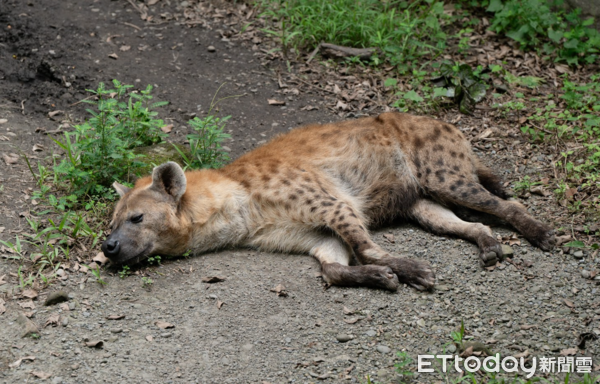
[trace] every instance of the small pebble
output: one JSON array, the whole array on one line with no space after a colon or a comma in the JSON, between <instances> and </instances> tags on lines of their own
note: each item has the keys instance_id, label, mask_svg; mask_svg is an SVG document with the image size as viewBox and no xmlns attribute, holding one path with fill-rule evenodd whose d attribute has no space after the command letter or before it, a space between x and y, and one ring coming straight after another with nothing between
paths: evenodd
<instances>
[{"instance_id":1,"label":"small pebble","mask_svg":"<svg viewBox=\"0 0 600 384\"><path fill-rule=\"evenodd\" d=\"M207 47L208 52L215 52L216 50L217 49L213 46L211 45Z\"/></svg>"},{"instance_id":2,"label":"small pebble","mask_svg":"<svg viewBox=\"0 0 600 384\"><path fill-rule=\"evenodd\" d=\"M336 338L340 343L344 343L349 341L353 339L352 338L350 335L344 334L340 334L336 336Z\"/></svg>"},{"instance_id":3,"label":"small pebble","mask_svg":"<svg viewBox=\"0 0 600 384\"><path fill-rule=\"evenodd\" d=\"M586 279L588 279L590 276L591 275L589 271L586 270L582 270L581 272L581 276Z\"/></svg>"},{"instance_id":4,"label":"small pebble","mask_svg":"<svg viewBox=\"0 0 600 384\"><path fill-rule=\"evenodd\" d=\"M391 350L389 347L382 345L378 345L376 348L377 351L383 354L386 354L392 351Z\"/></svg>"}]
</instances>

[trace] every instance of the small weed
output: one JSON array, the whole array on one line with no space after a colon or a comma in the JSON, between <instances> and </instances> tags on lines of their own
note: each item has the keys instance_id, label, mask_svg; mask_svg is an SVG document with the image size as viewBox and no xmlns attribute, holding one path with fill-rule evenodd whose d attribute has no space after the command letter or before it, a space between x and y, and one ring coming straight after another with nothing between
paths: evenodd
<instances>
[{"instance_id":1,"label":"small weed","mask_svg":"<svg viewBox=\"0 0 600 384\"><path fill-rule=\"evenodd\" d=\"M157 255L157 256L148 257L147 260L148 264L151 265L156 264L157 266L161 264L161 257Z\"/></svg>"},{"instance_id":2,"label":"small weed","mask_svg":"<svg viewBox=\"0 0 600 384\"><path fill-rule=\"evenodd\" d=\"M147 277L142 277L142 280L141 278L143 288L148 289L150 289L154 282L151 278Z\"/></svg>"},{"instance_id":3,"label":"small weed","mask_svg":"<svg viewBox=\"0 0 600 384\"><path fill-rule=\"evenodd\" d=\"M212 111L217 104L223 100L234 97L238 97L238 95L230 96L214 101L224 83L217 91L213 97L209 111L206 117L202 119L196 117L188 122L195 132L186 136L190 145L190 151L189 155L173 144L174 147L181 156L185 164L185 169L190 168L194 169L203 168L217 168L221 166L230 159L227 152L222 148L221 143L232 136L224 132L225 125L231 116L220 118L212 115Z\"/></svg>"},{"instance_id":4,"label":"small weed","mask_svg":"<svg viewBox=\"0 0 600 384\"><path fill-rule=\"evenodd\" d=\"M5 255L4 257L11 259L19 260L23 258L24 256L24 250L23 250L21 241L18 235L14 237L16 238L14 243L7 241L0 240L0 244L1 244L9 250L12 254L13 255Z\"/></svg>"},{"instance_id":5,"label":"small weed","mask_svg":"<svg viewBox=\"0 0 600 384\"><path fill-rule=\"evenodd\" d=\"M32 286L35 280L35 276L31 273L26 277L23 271L23 267L22 265L18 267L17 274L19 281L19 285L22 289L28 286Z\"/></svg>"},{"instance_id":6,"label":"small weed","mask_svg":"<svg viewBox=\"0 0 600 384\"><path fill-rule=\"evenodd\" d=\"M122 268L118 273L119 276L122 280L131 274L130 267L125 265Z\"/></svg>"},{"instance_id":7,"label":"small weed","mask_svg":"<svg viewBox=\"0 0 600 384\"><path fill-rule=\"evenodd\" d=\"M409 366L412 362L412 360L408 355L406 352L397 352L397 356L399 360L394 366L396 368L396 372L404 377L408 377L413 376L413 372L409 370Z\"/></svg>"},{"instance_id":8,"label":"small weed","mask_svg":"<svg viewBox=\"0 0 600 384\"><path fill-rule=\"evenodd\" d=\"M89 271L95 276L96 280L99 284L103 286L106 285L106 282L102 279L100 274L100 270L99 266L96 266L96 268L91 268L89 265L88 267Z\"/></svg>"},{"instance_id":9,"label":"small weed","mask_svg":"<svg viewBox=\"0 0 600 384\"><path fill-rule=\"evenodd\" d=\"M521 195L531 190L531 187L543 184L540 182L532 182L530 176L525 176L519 181L515 182L513 189L517 194Z\"/></svg>"}]
</instances>

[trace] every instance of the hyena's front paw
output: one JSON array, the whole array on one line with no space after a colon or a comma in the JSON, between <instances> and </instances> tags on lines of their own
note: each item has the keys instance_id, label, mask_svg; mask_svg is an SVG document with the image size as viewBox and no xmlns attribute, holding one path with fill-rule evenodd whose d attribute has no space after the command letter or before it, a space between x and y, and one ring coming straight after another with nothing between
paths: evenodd
<instances>
[{"instance_id":1,"label":"hyena's front paw","mask_svg":"<svg viewBox=\"0 0 600 384\"><path fill-rule=\"evenodd\" d=\"M410 285L419 290L428 290L432 289L435 283L435 274L431 265L429 262L420 260L404 258L393 258L392 265L389 265L397 276L399 281Z\"/></svg>"},{"instance_id":2,"label":"hyena's front paw","mask_svg":"<svg viewBox=\"0 0 600 384\"><path fill-rule=\"evenodd\" d=\"M537 225L531 229L530 233L524 234L528 241L533 245L545 251L550 251L554 247L556 240L554 231L549 227L544 224L540 223L536 223Z\"/></svg>"},{"instance_id":3,"label":"hyena's front paw","mask_svg":"<svg viewBox=\"0 0 600 384\"><path fill-rule=\"evenodd\" d=\"M371 265L365 265L360 267L364 273L364 285L388 290L392 291L396 291L398 289L399 283L398 277L394 273L391 268L387 266Z\"/></svg>"}]
</instances>

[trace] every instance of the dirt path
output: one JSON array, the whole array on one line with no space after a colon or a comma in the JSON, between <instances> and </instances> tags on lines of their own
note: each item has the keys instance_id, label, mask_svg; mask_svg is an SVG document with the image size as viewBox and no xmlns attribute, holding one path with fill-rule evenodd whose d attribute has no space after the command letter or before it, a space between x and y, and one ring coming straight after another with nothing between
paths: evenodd
<instances>
[{"instance_id":1,"label":"dirt path","mask_svg":"<svg viewBox=\"0 0 600 384\"><path fill-rule=\"evenodd\" d=\"M139 275L121 279L114 273L104 273L104 288L88 275L67 270L64 279L48 291L64 289L70 298L66 305L43 306L46 291L28 308L18 286L17 266L8 253L0 253L0 298L6 302L6 312L0 315L0 381L10 383L32 380L35 371L52 382L165 382L244 383L366 382L366 373L381 383L400 382L394 371L395 351L406 351L414 360L418 354L437 353L450 341L449 335L463 321L470 337L507 356L527 351L533 356L554 356L576 346L580 333L600 333L599 277L585 280L581 271L597 269L600 261L586 254L575 257L558 250L545 254L522 241L513 245L515 256L492 271L480 269L475 246L460 240L435 236L408 224L377 231L375 241L396 254L421 257L430 261L438 271L438 287L434 293L423 293L404 287L394 294L366 289L323 288L318 263L307 256L275 254L238 250L167 262L150 269L154 283L149 291L143 288ZM157 99L171 101L160 116L175 126L169 140L182 142L191 116L205 113L217 88L226 81L220 95L244 95L221 104L220 114L233 116L228 125L234 139L227 143L234 157L297 125L339 119L327 112L323 99L315 94L283 94L271 66L264 66L252 45L227 38L227 27L212 19L208 27L189 28L174 20L145 24L127 1L34 1L0 0L0 118L8 121L0 125L0 150L4 154L24 152L41 160L50 158L53 146L44 131L56 130L67 121L84 117L83 106L75 103L88 96L84 90L114 79L141 87L153 83ZM1 238L7 241L28 228L24 218L33 207L29 199L35 184L22 158L14 165L0 164ZM33 312L32 320L41 328L53 313L60 313L59 326L42 328L39 339L22 338L17 318L21 312ZM583 354L599 358L599 342L589 342ZM202 276L225 276L225 282L210 284L201 282ZM282 283L289 295L283 298L270 290ZM285 107L267 105L267 98L286 99ZM422 373L414 382L431 383L434 377ZM164 330L154 325L159 319L175 326ZM103 341L102 348L86 347L86 341ZM512 231L494 227L497 233L508 238ZM173 14L176 7L164 5L160 12ZM44 144L44 151L33 153L33 144ZM14 367L9 366L25 356L35 356ZM64 112L49 119L47 113L58 109ZM125 315L121 320L108 320L109 315ZM503 159L503 166L512 167L510 159Z\"/></svg>"}]
</instances>

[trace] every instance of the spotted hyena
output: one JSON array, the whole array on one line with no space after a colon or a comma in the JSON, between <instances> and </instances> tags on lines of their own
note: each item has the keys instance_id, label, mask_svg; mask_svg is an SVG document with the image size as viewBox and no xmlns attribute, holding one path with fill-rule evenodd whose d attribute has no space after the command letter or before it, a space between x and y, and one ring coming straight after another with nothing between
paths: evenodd
<instances>
[{"instance_id":1,"label":"spotted hyena","mask_svg":"<svg viewBox=\"0 0 600 384\"><path fill-rule=\"evenodd\" d=\"M365 286L395 290L401 281L420 289L432 288L435 281L434 271L428 262L418 259L394 257L373 242L367 229L399 219L413 220L432 232L466 238L479 246L479 256L485 265L494 264L501 255L501 247L486 225L460 220L451 209L462 207L494 215L508 222L533 244L546 251L553 246L554 238L551 228L535 219L518 203L506 200L507 196L498 178L477 159L461 131L449 124L429 118L396 113L385 113L378 116L324 125L312 125L294 130L243 156L222 169L185 172L174 161L155 167L151 176L139 179L132 190L115 182L115 187L121 198L116 207L111 225L113 230L102 246L105 255L115 263L133 264L151 255L180 255L189 250L200 253L231 246L251 247L267 251L309 253L322 264L323 278L330 284L346 286Z\"/></svg>"}]
</instances>

